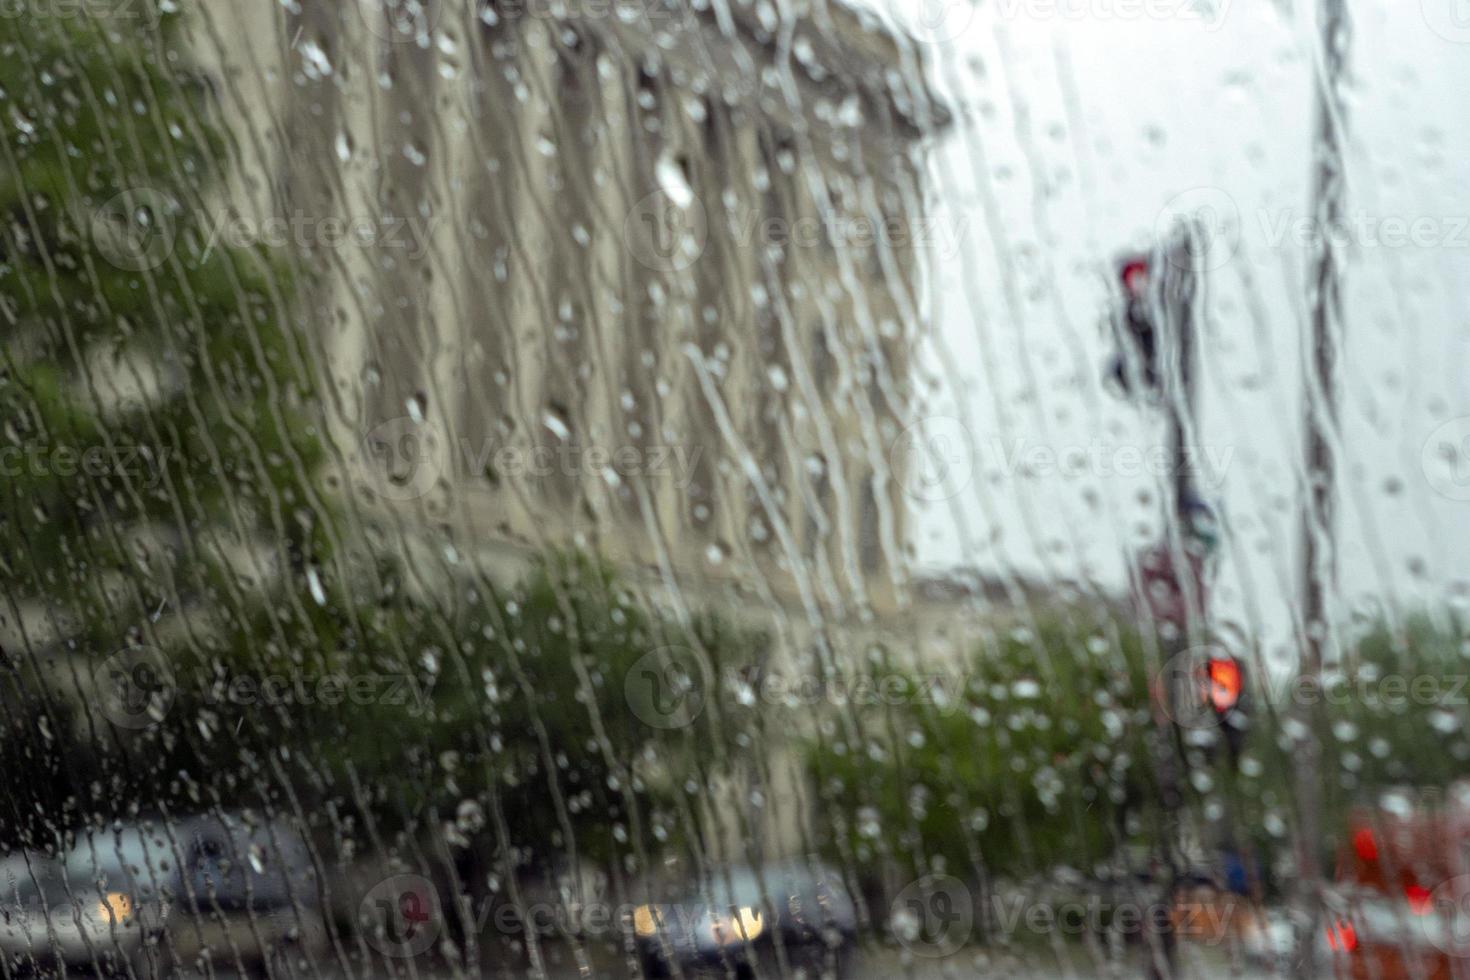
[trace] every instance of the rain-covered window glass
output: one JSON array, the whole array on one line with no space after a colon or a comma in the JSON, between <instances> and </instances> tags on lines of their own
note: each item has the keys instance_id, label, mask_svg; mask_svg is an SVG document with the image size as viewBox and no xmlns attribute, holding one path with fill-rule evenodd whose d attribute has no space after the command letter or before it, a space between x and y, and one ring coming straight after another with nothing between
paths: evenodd
<instances>
[{"instance_id":1,"label":"rain-covered window glass","mask_svg":"<svg viewBox=\"0 0 1470 980\"><path fill-rule=\"evenodd\" d=\"M1470 149L1456 96L1470 81L1470 11L1454 0L523 0L0 0L0 776L0 976L175 977L1466 977L1470 959Z\"/></svg>"}]
</instances>

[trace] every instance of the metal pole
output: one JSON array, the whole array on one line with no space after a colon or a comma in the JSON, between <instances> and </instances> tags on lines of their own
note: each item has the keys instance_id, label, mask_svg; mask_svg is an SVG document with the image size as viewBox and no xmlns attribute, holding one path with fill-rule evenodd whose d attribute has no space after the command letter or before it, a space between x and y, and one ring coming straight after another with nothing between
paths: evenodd
<instances>
[{"instance_id":1,"label":"metal pole","mask_svg":"<svg viewBox=\"0 0 1470 980\"><path fill-rule=\"evenodd\" d=\"M1344 0L1321 0L1321 59L1317 66L1314 195L1313 211L1320 243L1312 279L1311 335L1305 375L1304 405L1306 497L1302 522L1303 644L1300 667L1303 678L1319 679L1330 632L1326 602L1336 574L1333 546L1334 461L1329 435L1336 422L1335 376L1341 313L1342 261L1336 232L1342 228L1345 209L1343 107L1339 94L1348 45L1348 20ZM1306 934L1299 950L1298 976L1316 976L1316 936L1320 917L1323 874L1319 854L1322 838L1321 814L1323 773L1315 710L1300 705L1307 734L1296 747L1298 796L1298 870L1306 908Z\"/></svg>"},{"instance_id":2,"label":"metal pole","mask_svg":"<svg viewBox=\"0 0 1470 980\"><path fill-rule=\"evenodd\" d=\"M1158 327L1158 367L1172 470L1172 519L1165 526L1165 542L1185 610L1184 619L1167 652L1171 659L1197 641L1202 624L1203 596L1194 575L1190 509L1195 496L1189 456L1188 431L1195 412L1193 357L1194 345L1194 300L1198 290L1197 228L1188 222L1174 229L1171 238L1161 244L1151 265L1160 271L1154 298ZM1181 809L1183 804L1181 774L1174 758L1172 724L1166 720L1157 734L1160 742L1156 755L1164 801L1164 877L1161 909L1171 910L1183 862ZM1154 962L1150 964L1150 976L1179 977L1178 948L1173 929L1164 923Z\"/></svg>"}]
</instances>

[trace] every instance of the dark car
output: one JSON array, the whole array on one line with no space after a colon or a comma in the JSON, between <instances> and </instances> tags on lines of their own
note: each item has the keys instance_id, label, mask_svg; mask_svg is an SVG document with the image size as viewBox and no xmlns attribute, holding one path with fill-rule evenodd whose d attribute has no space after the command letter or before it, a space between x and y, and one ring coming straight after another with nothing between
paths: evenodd
<instances>
[{"instance_id":1,"label":"dark car","mask_svg":"<svg viewBox=\"0 0 1470 980\"><path fill-rule=\"evenodd\" d=\"M63 964L108 973L126 972L128 965L139 963L145 950L158 941L177 881L172 848L164 832L133 824L80 833L70 848L55 856L30 851L13 853L0 860L0 954L6 959L6 973L35 971Z\"/></svg>"},{"instance_id":2,"label":"dark car","mask_svg":"<svg viewBox=\"0 0 1470 980\"><path fill-rule=\"evenodd\" d=\"M320 884L307 840L287 822L248 817L240 813L228 812L179 820L175 831L180 857L175 913L169 917L167 944L170 954L189 967L205 959L226 970L264 971L271 966L278 975L307 975L328 949L326 921L322 908Z\"/></svg>"},{"instance_id":3,"label":"dark car","mask_svg":"<svg viewBox=\"0 0 1470 980\"><path fill-rule=\"evenodd\" d=\"M264 969L270 962L302 964L324 949L326 932L309 852L303 837L283 823L249 819L240 814L228 813L171 820L146 820L78 830L68 848L53 856L25 850L0 859L0 952L8 966L0 975L49 969L62 965L100 973L145 977L174 972L176 966L195 966L204 956L220 967L248 972Z\"/></svg>"},{"instance_id":4,"label":"dark car","mask_svg":"<svg viewBox=\"0 0 1470 980\"><path fill-rule=\"evenodd\" d=\"M854 942L856 919L854 903L839 874L817 863L792 862L755 867L737 866L720 869L676 887L656 882L646 884L640 897L650 900L634 909L630 924L645 975L656 977L667 976L674 962L684 974L707 971L751 976L759 969L773 974L782 961L788 969L805 968L810 976L843 977Z\"/></svg>"}]
</instances>

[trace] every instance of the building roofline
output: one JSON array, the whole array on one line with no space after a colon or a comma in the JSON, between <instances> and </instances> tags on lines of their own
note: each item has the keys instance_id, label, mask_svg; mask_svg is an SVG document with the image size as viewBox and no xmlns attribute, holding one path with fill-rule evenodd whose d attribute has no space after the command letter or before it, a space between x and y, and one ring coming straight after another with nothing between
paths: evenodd
<instances>
[{"instance_id":1,"label":"building roofline","mask_svg":"<svg viewBox=\"0 0 1470 980\"><path fill-rule=\"evenodd\" d=\"M844 0L808 0L794 22L797 33L805 23L817 28L809 35L799 35L813 50L812 64L826 76L819 78L810 65L800 65L806 80L820 87L829 77L841 80L844 93L860 89L871 98L881 98L895 118L906 126L911 136L921 137L951 126L954 116L924 76L929 68L921 47L911 36L886 20L876 12ZM762 23L752 0L731 0L727 6L732 19L746 38L768 50L778 49L788 28L784 23L769 27ZM718 20L718 14L706 12L710 20Z\"/></svg>"},{"instance_id":2,"label":"building roofline","mask_svg":"<svg viewBox=\"0 0 1470 980\"><path fill-rule=\"evenodd\" d=\"M641 18L629 21L613 18L605 22L612 40L628 54L654 60L691 77L711 75L710 95L733 105L756 105L768 114L795 126L819 93L838 103L857 93L862 98L866 120L858 127L871 132L887 132L907 141L917 141L951 126L953 115L926 78L927 64L916 41L889 26L877 14L852 7L843 0L797 0L799 13L784 20L763 20L754 0L713 1L700 11L681 4L677 10L663 7L664 0L655 0ZM779 97L766 72L783 50L791 50L790 63L799 84L814 96L797 111Z\"/></svg>"}]
</instances>

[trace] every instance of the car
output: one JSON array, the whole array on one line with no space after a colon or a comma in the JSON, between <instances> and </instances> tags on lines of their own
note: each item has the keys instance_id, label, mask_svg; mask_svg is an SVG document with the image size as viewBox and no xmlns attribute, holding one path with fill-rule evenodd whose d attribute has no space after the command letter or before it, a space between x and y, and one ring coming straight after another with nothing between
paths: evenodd
<instances>
[{"instance_id":1,"label":"car","mask_svg":"<svg viewBox=\"0 0 1470 980\"><path fill-rule=\"evenodd\" d=\"M83 828L70 835L70 845L53 855L27 849L0 858L0 955L7 961L0 975L68 967L105 975L148 977L172 972L175 964L195 965L203 958L246 973L264 971L273 962L308 959L325 949L326 932L304 838L280 822L254 820L239 812L171 819L150 819Z\"/></svg>"},{"instance_id":2,"label":"car","mask_svg":"<svg viewBox=\"0 0 1470 980\"><path fill-rule=\"evenodd\" d=\"M175 833L180 854L175 913L169 917L165 947L170 955L185 965L196 966L206 960L223 969L273 973L280 976L309 974L311 965L320 961L329 948L326 916L321 901L322 888L306 837L288 821L262 818L248 813L228 811L178 820Z\"/></svg>"},{"instance_id":3,"label":"car","mask_svg":"<svg viewBox=\"0 0 1470 980\"><path fill-rule=\"evenodd\" d=\"M718 868L678 886L659 881L642 886L647 895L669 895L667 899L639 905L633 910L630 925L644 975L666 977L674 963L685 976L705 971L751 976L759 969L774 970L782 960L789 969L805 968L810 976L842 977L856 940L856 906L839 873L818 863L794 861L754 866L741 865Z\"/></svg>"},{"instance_id":4,"label":"car","mask_svg":"<svg viewBox=\"0 0 1470 980\"><path fill-rule=\"evenodd\" d=\"M1351 814L1338 859L1334 886L1328 897L1327 917L1318 948L1324 945L1335 975L1343 980L1448 980L1470 976L1470 834L1470 808L1464 806L1465 792L1452 793L1446 806L1433 793L1419 794L1433 802L1357 809Z\"/></svg>"},{"instance_id":5,"label":"car","mask_svg":"<svg viewBox=\"0 0 1470 980\"><path fill-rule=\"evenodd\" d=\"M70 848L56 855L26 851L13 853L0 860L0 950L11 972L63 964L108 973L125 972L159 936L168 912L173 880L169 844L161 834L141 826L122 825L81 834Z\"/></svg>"}]
</instances>

